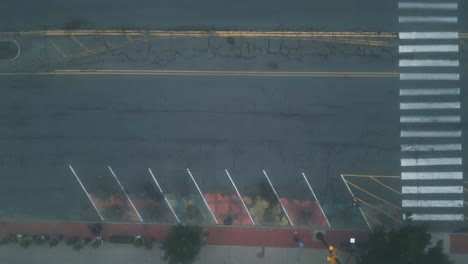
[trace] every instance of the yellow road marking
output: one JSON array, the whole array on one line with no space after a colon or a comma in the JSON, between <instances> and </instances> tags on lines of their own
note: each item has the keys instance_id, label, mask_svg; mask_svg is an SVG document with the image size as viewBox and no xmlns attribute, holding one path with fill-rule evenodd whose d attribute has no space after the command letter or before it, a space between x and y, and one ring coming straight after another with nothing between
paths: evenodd
<instances>
[{"instance_id":1,"label":"yellow road marking","mask_svg":"<svg viewBox=\"0 0 468 264\"><path fill-rule=\"evenodd\" d=\"M323 32L317 31L313 32L307 31L175 31L153 30L70 30L47 30L43 31L31 31L9 32L4 32L0 34L18 34L26 36L64 36L95 35L136 35L147 34L153 36L193 37L219 36L224 37L230 36L235 37L273 37L286 38L309 37L335 37L339 36L344 37L366 37L389 38L394 38L398 37L398 34L393 32L339 32L327 31Z\"/></svg>"},{"instance_id":2,"label":"yellow road marking","mask_svg":"<svg viewBox=\"0 0 468 264\"><path fill-rule=\"evenodd\" d=\"M71 37L78 45L84 49L84 50L89 51L89 49L80 41L74 36L71 36Z\"/></svg>"},{"instance_id":3,"label":"yellow road marking","mask_svg":"<svg viewBox=\"0 0 468 264\"><path fill-rule=\"evenodd\" d=\"M468 189L466 188L463 189L465 190L463 191L468 192Z\"/></svg>"},{"instance_id":4,"label":"yellow road marking","mask_svg":"<svg viewBox=\"0 0 468 264\"><path fill-rule=\"evenodd\" d=\"M464 204L468 206L468 202L464 201Z\"/></svg>"},{"instance_id":5,"label":"yellow road marking","mask_svg":"<svg viewBox=\"0 0 468 264\"><path fill-rule=\"evenodd\" d=\"M468 221L468 217L464 216L466 217L464 217L466 221Z\"/></svg>"},{"instance_id":6,"label":"yellow road marking","mask_svg":"<svg viewBox=\"0 0 468 264\"><path fill-rule=\"evenodd\" d=\"M399 180L400 176L391 176L377 175L373 175L357 174L342 174L343 176L356 177L363 177L367 178L371 177L378 178L398 178Z\"/></svg>"},{"instance_id":7,"label":"yellow road marking","mask_svg":"<svg viewBox=\"0 0 468 264\"><path fill-rule=\"evenodd\" d=\"M398 219L389 214L383 210L364 201L364 200L357 197L356 198L357 200L362 203L374 209L375 210L380 212L397 221L401 223L401 220Z\"/></svg>"},{"instance_id":8,"label":"yellow road marking","mask_svg":"<svg viewBox=\"0 0 468 264\"><path fill-rule=\"evenodd\" d=\"M468 46L466 42L465 42L461 39L459 39L459 41L462 45L463 46L466 48L468 48Z\"/></svg>"},{"instance_id":9,"label":"yellow road marking","mask_svg":"<svg viewBox=\"0 0 468 264\"><path fill-rule=\"evenodd\" d=\"M391 78L398 77L400 74L393 72L286 72L264 71L204 71L182 70L56 70L48 72L32 72L26 73L22 72L12 73L0 73L0 75L77 75L166 75L189 76L243 76L266 77L354 77L361 78L365 77L374 78Z\"/></svg>"},{"instance_id":10,"label":"yellow road marking","mask_svg":"<svg viewBox=\"0 0 468 264\"><path fill-rule=\"evenodd\" d=\"M57 45L51 40L47 41L64 57L66 58L67 56L67 54L62 51L58 46L59 45Z\"/></svg>"},{"instance_id":11,"label":"yellow road marking","mask_svg":"<svg viewBox=\"0 0 468 264\"><path fill-rule=\"evenodd\" d=\"M125 37L131 42L133 42L133 39L129 36L131 35L125 34Z\"/></svg>"},{"instance_id":12,"label":"yellow road marking","mask_svg":"<svg viewBox=\"0 0 468 264\"><path fill-rule=\"evenodd\" d=\"M378 220L372 216L366 213L362 213L366 216L365 217L370 219L377 223L378 225L382 225L382 223Z\"/></svg>"},{"instance_id":13,"label":"yellow road marking","mask_svg":"<svg viewBox=\"0 0 468 264\"><path fill-rule=\"evenodd\" d=\"M360 190L365 193L366 193L371 196L385 203L386 203L391 206L399 210L401 210L402 209L398 206L393 204L394 203L389 202L384 199L381 198L366 190L348 181L346 182L353 186L359 190Z\"/></svg>"},{"instance_id":14,"label":"yellow road marking","mask_svg":"<svg viewBox=\"0 0 468 264\"><path fill-rule=\"evenodd\" d=\"M402 194L398 191L385 184L378 180L374 177L371 177L369 178L381 185L394 192L397 194L401 195Z\"/></svg>"}]
</instances>

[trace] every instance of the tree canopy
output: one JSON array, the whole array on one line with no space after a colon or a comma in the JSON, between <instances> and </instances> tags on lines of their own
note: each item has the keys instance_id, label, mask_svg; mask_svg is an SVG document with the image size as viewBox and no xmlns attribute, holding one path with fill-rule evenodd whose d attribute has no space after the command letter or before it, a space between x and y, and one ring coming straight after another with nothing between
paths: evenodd
<instances>
[{"instance_id":1,"label":"tree canopy","mask_svg":"<svg viewBox=\"0 0 468 264\"><path fill-rule=\"evenodd\" d=\"M427 231L427 227L420 225L415 225L409 221L397 229L393 228L387 231L384 227L380 225L375 227L369 235L367 250L358 258L357 264L373 264L377 263L382 264L451 264L454 263L450 260L448 255L443 252L443 244L441 240L437 241L435 245L431 245L431 236Z\"/></svg>"},{"instance_id":2,"label":"tree canopy","mask_svg":"<svg viewBox=\"0 0 468 264\"><path fill-rule=\"evenodd\" d=\"M164 260L166 260L171 264L189 264L194 262L203 244L203 238L204 234L202 229L198 226L177 224L172 227L166 239L161 243L161 248L164 252Z\"/></svg>"}]
</instances>

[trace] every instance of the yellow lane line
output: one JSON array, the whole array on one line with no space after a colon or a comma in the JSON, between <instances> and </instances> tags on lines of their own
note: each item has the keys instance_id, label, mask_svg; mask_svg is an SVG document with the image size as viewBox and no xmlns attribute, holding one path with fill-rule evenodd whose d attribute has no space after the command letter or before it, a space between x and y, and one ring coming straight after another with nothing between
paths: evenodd
<instances>
[{"instance_id":1,"label":"yellow lane line","mask_svg":"<svg viewBox=\"0 0 468 264\"><path fill-rule=\"evenodd\" d=\"M391 206L399 210L401 210L402 209L398 206L381 198L366 190L348 181L346 182L348 183L359 190L360 190L365 193L366 193L371 196Z\"/></svg>"},{"instance_id":2,"label":"yellow lane line","mask_svg":"<svg viewBox=\"0 0 468 264\"><path fill-rule=\"evenodd\" d=\"M64 57L66 58L67 56L67 54L61 50L58 46L59 45L56 45L53 41L49 40L48 42Z\"/></svg>"},{"instance_id":3,"label":"yellow lane line","mask_svg":"<svg viewBox=\"0 0 468 264\"><path fill-rule=\"evenodd\" d=\"M364 214L366 218L368 218L372 220L379 225L382 225L382 223L378 220L372 216L366 213L362 213Z\"/></svg>"},{"instance_id":4,"label":"yellow lane line","mask_svg":"<svg viewBox=\"0 0 468 264\"><path fill-rule=\"evenodd\" d=\"M75 36L71 36L71 37L78 45L84 49L84 50L89 51L89 49L80 41Z\"/></svg>"},{"instance_id":5,"label":"yellow lane line","mask_svg":"<svg viewBox=\"0 0 468 264\"><path fill-rule=\"evenodd\" d=\"M323 32L297 31L175 31L153 30L47 30L43 31L31 31L9 32L1 32L0 34L18 34L26 36L63 36L96 35L96 34L103 35L134 35L147 34L153 36L163 36L186 37L197 37L216 36L225 37L229 36L236 37L279 37L286 38L309 37L334 37L338 36L349 37L366 37L389 38L396 38L399 34L392 32L339 32L327 31Z\"/></svg>"},{"instance_id":6,"label":"yellow lane line","mask_svg":"<svg viewBox=\"0 0 468 264\"><path fill-rule=\"evenodd\" d=\"M399 180L400 176L391 176L377 175L373 175L357 174L343 174L343 176L356 177L363 177L367 178L371 177L378 178L398 178Z\"/></svg>"},{"instance_id":7,"label":"yellow lane line","mask_svg":"<svg viewBox=\"0 0 468 264\"><path fill-rule=\"evenodd\" d=\"M299 38L302 40L312 41L327 42L339 43L350 44L362 45L375 46L398 46L398 43L387 42L381 41L377 41L359 40L353 39L333 38L318 38L315 37L311 38Z\"/></svg>"},{"instance_id":8,"label":"yellow lane line","mask_svg":"<svg viewBox=\"0 0 468 264\"><path fill-rule=\"evenodd\" d=\"M179 70L55 70L48 72L34 72L0 73L0 75L6 76L7 75L165 75L188 76L243 76L266 77L356 77L360 78L367 77L374 78L378 77L385 78L399 77L399 73L389 72L291 72L257 71L201 71Z\"/></svg>"},{"instance_id":9,"label":"yellow lane line","mask_svg":"<svg viewBox=\"0 0 468 264\"><path fill-rule=\"evenodd\" d=\"M402 194L398 191L385 184L378 180L374 177L371 177L369 178L381 185L385 187L395 193L399 195L400 195Z\"/></svg>"},{"instance_id":10,"label":"yellow lane line","mask_svg":"<svg viewBox=\"0 0 468 264\"><path fill-rule=\"evenodd\" d=\"M393 219L396 220L396 221L401 223L401 220L398 219L389 214L383 210L364 201L364 200L357 197L356 198L359 202L364 204L370 207L379 212L384 214Z\"/></svg>"}]
</instances>

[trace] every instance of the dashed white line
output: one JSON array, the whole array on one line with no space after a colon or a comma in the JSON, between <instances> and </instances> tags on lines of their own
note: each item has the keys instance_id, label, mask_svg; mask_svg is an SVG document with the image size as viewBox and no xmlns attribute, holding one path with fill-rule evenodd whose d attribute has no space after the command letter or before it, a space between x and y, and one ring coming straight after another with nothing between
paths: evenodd
<instances>
[{"instance_id":1,"label":"dashed white line","mask_svg":"<svg viewBox=\"0 0 468 264\"><path fill-rule=\"evenodd\" d=\"M161 194L163 196L166 203L169 208L173 214L177 222L180 223L180 221L177 215L171 205L163 191L155 177L151 169L149 167L148 170Z\"/></svg>"},{"instance_id":2,"label":"dashed white line","mask_svg":"<svg viewBox=\"0 0 468 264\"><path fill-rule=\"evenodd\" d=\"M422 96L441 95L459 95L460 93L460 89L458 88L425 88L423 89L400 89L400 91L399 95L402 96Z\"/></svg>"},{"instance_id":3,"label":"dashed white line","mask_svg":"<svg viewBox=\"0 0 468 264\"><path fill-rule=\"evenodd\" d=\"M461 165L462 163L462 159L460 158L418 158L416 159L401 159L401 165L402 167L411 166L427 166L446 165Z\"/></svg>"},{"instance_id":4,"label":"dashed white line","mask_svg":"<svg viewBox=\"0 0 468 264\"><path fill-rule=\"evenodd\" d=\"M460 109L460 102L419 102L415 103L411 102L408 102L404 103L400 103L400 110L411 110L430 109Z\"/></svg>"},{"instance_id":5,"label":"dashed white line","mask_svg":"<svg viewBox=\"0 0 468 264\"><path fill-rule=\"evenodd\" d=\"M111 173L117 182L119 186L125 195L127 199L131 205L134 210L140 221L140 222L144 222L143 221L138 211L127 193L122 185L118 179L116 175L110 166L108 166L108 168Z\"/></svg>"},{"instance_id":6,"label":"dashed white line","mask_svg":"<svg viewBox=\"0 0 468 264\"><path fill-rule=\"evenodd\" d=\"M400 132L400 136L403 137L430 137L428 138L435 137L461 137L463 131L459 130L453 130L437 131L433 131L413 130L404 130Z\"/></svg>"},{"instance_id":7,"label":"dashed white line","mask_svg":"<svg viewBox=\"0 0 468 264\"><path fill-rule=\"evenodd\" d=\"M400 32L399 34L399 38L402 39L458 39L458 32Z\"/></svg>"},{"instance_id":8,"label":"dashed white line","mask_svg":"<svg viewBox=\"0 0 468 264\"><path fill-rule=\"evenodd\" d=\"M451 194L456 193L458 194L463 193L463 187L461 186L402 186L402 193L405 194Z\"/></svg>"},{"instance_id":9,"label":"dashed white line","mask_svg":"<svg viewBox=\"0 0 468 264\"><path fill-rule=\"evenodd\" d=\"M433 3L413 2L399 2L398 4L398 8L403 9L424 9L439 10L437 9L444 10L457 10L458 6L457 3Z\"/></svg>"},{"instance_id":10,"label":"dashed white line","mask_svg":"<svg viewBox=\"0 0 468 264\"><path fill-rule=\"evenodd\" d=\"M424 60L420 59L412 60L401 59L400 61L399 59L399 67L458 67L459 65L459 61L457 60Z\"/></svg>"},{"instance_id":11,"label":"dashed white line","mask_svg":"<svg viewBox=\"0 0 468 264\"><path fill-rule=\"evenodd\" d=\"M461 119L460 116L401 116L400 118L400 122L403 123L459 123Z\"/></svg>"},{"instance_id":12,"label":"dashed white line","mask_svg":"<svg viewBox=\"0 0 468 264\"><path fill-rule=\"evenodd\" d=\"M451 44L446 45L440 44L442 45L399 45L399 53L410 53L431 52L458 52L459 50L459 46L457 45L449 45Z\"/></svg>"},{"instance_id":13,"label":"dashed white line","mask_svg":"<svg viewBox=\"0 0 468 264\"><path fill-rule=\"evenodd\" d=\"M459 74L457 73L400 73L400 80L441 80L454 81L458 81L459 79Z\"/></svg>"},{"instance_id":14,"label":"dashed white line","mask_svg":"<svg viewBox=\"0 0 468 264\"><path fill-rule=\"evenodd\" d=\"M457 17L455 16L400 16L399 19L399 23L457 23L458 21Z\"/></svg>"},{"instance_id":15,"label":"dashed white line","mask_svg":"<svg viewBox=\"0 0 468 264\"><path fill-rule=\"evenodd\" d=\"M463 207L463 200L402 200L402 207Z\"/></svg>"},{"instance_id":16,"label":"dashed white line","mask_svg":"<svg viewBox=\"0 0 468 264\"><path fill-rule=\"evenodd\" d=\"M464 219L464 215L462 214L413 214L412 216L411 214L411 219L415 221L463 221Z\"/></svg>"},{"instance_id":17,"label":"dashed white line","mask_svg":"<svg viewBox=\"0 0 468 264\"><path fill-rule=\"evenodd\" d=\"M401 179L404 180L459 180L463 179L463 172L402 172L401 175Z\"/></svg>"},{"instance_id":18,"label":"dashed white line","mask_svg":"<svg viewBox=\"0 0 468 264\"><path fill-rule=\"evenodd\" d=\"M405 152L409 151L459 151L463 150L461 144L433 144L431 145L401 145L401 151Z\"/></svg>"}]
</instances>

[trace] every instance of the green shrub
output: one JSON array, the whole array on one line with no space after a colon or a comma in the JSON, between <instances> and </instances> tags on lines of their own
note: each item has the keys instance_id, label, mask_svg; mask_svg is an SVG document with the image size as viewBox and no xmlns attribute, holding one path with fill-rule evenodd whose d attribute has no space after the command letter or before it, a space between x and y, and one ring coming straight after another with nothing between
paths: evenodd
<instances>
[{"instance_id":1,"label":"green shrub","mask_svg":"<svg viewBox=\"0 0 468 264\"><path fill-rule=\"evenodd\" d=\"M28 248L33 242L33 239L29 236L24 236L20 238L18 242L20 246L24 248Z\"/></svg>"},{"instance_id":2,"label":"green shrub","mask_svg":"<svg viewBox=\"0 0 468 264\"><path fill-rule=\"evenodd\" d=\"M160 247L164 252L164 260L168 261L169 264L183 264L190 263L194 262L200 250L203 245L205 234L200 226L188 225L177 224L172 227L166 239L162 243Z\"/></svg>"},{"instance_id":3,"label":"green shrub","mask_svg":"<svg viewBox=\"0 0 468 264\"><path fill-rule=\"evenodd\" d=\"M48 241L49 248L50 247L56 247L59 243L60 241L57 239L52 239Z\"/></svg>"},{"instance_id":4,"label":"green shrub","mask_svg":"<svg viewBox=\"0 0 468 264\"><path fill-rule=\"evenodd\" d=\"M135 237L133 241L133 244L135 248L139 248L143 246L144 241L143 237L139 235L140 236Z\"/></svg>"},{"instance_id":5,"label":"green shrub","mask_svg":"<svg viewBox=\"0 0 468 264\"><path fill-rule=\"evenodd\" d=\"M34 235L32 238L34 243L40 245L44 244L49 240L48 236L42 235Z\"/></svg>"},{"instance_id":6,"label":"green shrub","mask_svg":"<svg viewBox=\"0 0 468 264\"><path fill-rule=\"evenodd\" d=\"M145 249L150 250L152 249L154 244L153 240L149 239L146 240L145 239L143 245Z\"/></svg>"}]
</instances>

